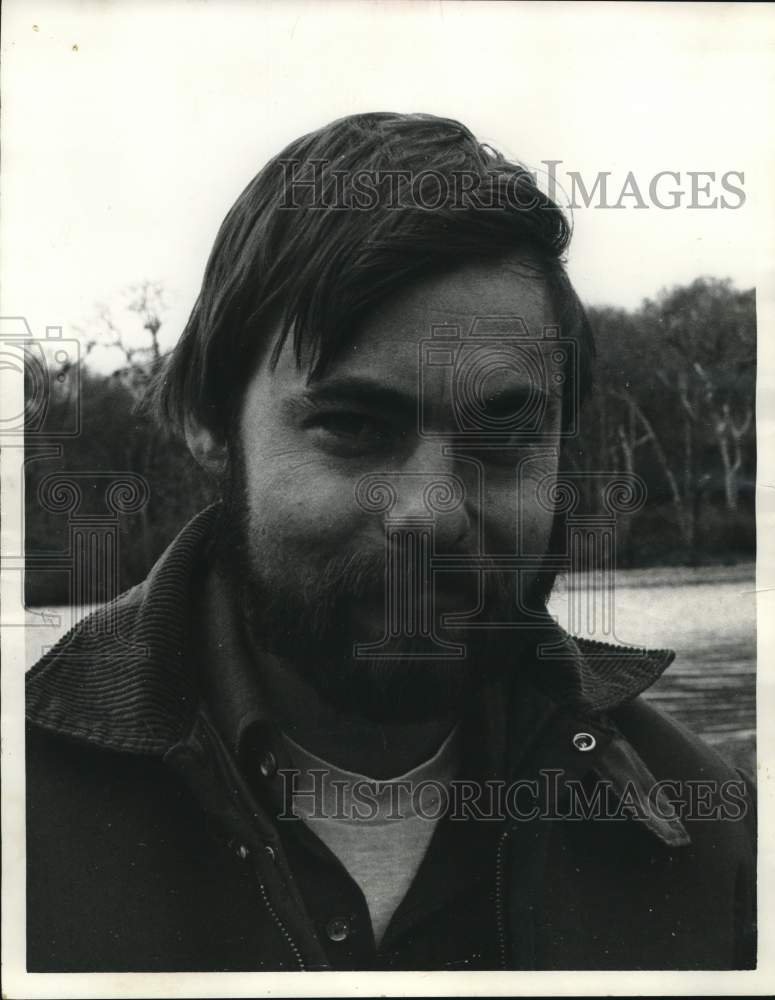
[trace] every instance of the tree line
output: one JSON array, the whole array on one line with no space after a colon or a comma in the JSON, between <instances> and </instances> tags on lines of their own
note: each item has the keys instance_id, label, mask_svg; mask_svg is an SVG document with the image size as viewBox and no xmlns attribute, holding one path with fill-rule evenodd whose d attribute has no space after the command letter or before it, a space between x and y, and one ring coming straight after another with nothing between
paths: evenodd
<instances>
[{"instance_id":1,"label":"tree line","mask_svg":"<svg viewBox=\"0 0 775 1000\"><path fill-rule=\"evenodd\" d=\"M581 415L580 433L569 445L569 463L583 489L585 509L592 514L601 509L600 477L583 473L637 474L647 486L645 506L617 522L617 557L620 567L743 561L755 557L755 425L756 335L754 290L737 290L729 279L699 278L690 284L666 290L632 310L597 306L587 310L597 340L596 386ZM160 432L141 405L151 378L163 359L159 338L164 312L163 288L148 281L132 290L126 308L143 331L145 341L126 337L121 319L103 308L82 335L83 352L75 378L62 379L50 370L44 420L27 429L26 492L27 605L65 604L71 599L67 574L44 565L46 556L66 553L71 542L68 515L41 501L41 488L51 475L77 473L85 504L98 508L106 473L135 472L148 481L148 500L139 510L118 516L118 576L112 584L97 573L86 597L96 602L141 580L185 521L215 498L214 486L194 463L183 444ZM101 373L88 363L91 352L109 346L120 360L113 372ZM80 408L81 434L65 439L56 437L76 402Z\"/></svg>"}]
</instances>

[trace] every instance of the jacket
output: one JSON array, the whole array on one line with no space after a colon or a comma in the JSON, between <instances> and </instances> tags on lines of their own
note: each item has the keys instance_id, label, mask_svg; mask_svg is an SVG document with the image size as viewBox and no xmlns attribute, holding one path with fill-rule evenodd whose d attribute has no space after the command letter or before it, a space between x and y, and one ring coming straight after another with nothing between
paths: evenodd
<instances>
[{"instance_id":1,"label":"jacket","mask_svg":"<svg viewBox=\"0 0 775 1000\"><path fill-rule=\"evenodd\" d=\"M144 581L77 625L30 670L27 679L27 971L227 971L325 969L329 966L323 942L311 924L272 817L262 808L209 714L192 668L191 629L192 590L215 514L209 507L184 528ZM699 739L639 696L673 659L669 650L639 650L572 639L557 627L562 654L548 684L553 708L532 746L519 759L520 776L553 775L538 817L507 818L492 861L500 965L505 969L722 969L755 967L755 823L752 785ZM614 820L564 814L571 792L595 787L592 780L631 806ZM679 799L698 792L683 815L664 798Z\"/></svg>"}]
</instances>

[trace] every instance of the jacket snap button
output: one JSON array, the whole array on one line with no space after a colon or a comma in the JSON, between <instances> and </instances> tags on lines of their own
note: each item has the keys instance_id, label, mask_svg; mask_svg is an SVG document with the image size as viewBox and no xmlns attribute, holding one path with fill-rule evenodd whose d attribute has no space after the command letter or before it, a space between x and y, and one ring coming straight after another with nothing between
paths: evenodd
<instances>
[{"instance_id":1,"label":"jacket snap button","mask_svg":"<svg viewBox=\"0 0 775 1000\"><path fill-rule=\"evenodd\" d=\"M264 847L265 852L270 860L274 862L276 858L276 853L274 849L271 845L267 844Z\"/></svg>"},{"instance_id":2,"label":"jacket snap button","mask_svg":"<svg viewBox=\"0 0 775 1000\"><path fill-rule=\"evenodd\" d=\"M237 853L240 858L244 861L248 856L248 850L245 845L239 845L237 849Z\"/></svg>"},{"instance_id":3,"label":"jacket snap button","mask_svg":"<svg viewBox=\"0 0 775 1000\"><path fill-rule=\"evenodd\" d=\"M585 732L577 732L572 738L573 747L582 752L587 752L594 749L597 741L592 734Z\"/></svg>"},{"instance_id":4,"label":"jacket snap button","mask_svg":"<svg viewBox=\"0 0 775 1000\"><path fill-rule=\"evenodd\" d=\"M334 918L327 924L326 931L328 936L331 941L338 942L344 941L348 937L350 932L350 928L348 920L344 918Z\"/></svg>"},{"instance_id":5,"label":"jacket snap button","mask_svg":"<svg viewBox=\"0 0 775 1000\"><path fill-rule=\"evenodd\" d=\"M269 750L262 758L259 764L259 768L261 775L265 778L269 778L273 777L277 769L277 764L276 759L273 753Z\"/></svg>"}]
</instances>

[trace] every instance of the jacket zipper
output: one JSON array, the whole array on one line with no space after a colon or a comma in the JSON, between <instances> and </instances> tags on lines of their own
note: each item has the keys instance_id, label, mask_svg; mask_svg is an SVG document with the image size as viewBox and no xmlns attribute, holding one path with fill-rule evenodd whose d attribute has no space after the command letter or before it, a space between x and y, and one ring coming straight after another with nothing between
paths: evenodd
<instances>
[{"instance_id":1,"label":"jacket zipper","mask_svg":"<svg viewBox=\"0 0 775 1000\"><path fill-rule=\"evenodd\" d=\"M501 966L504 971L508 968L507 942L505 920L505 909L503 895L505 876L505 849L509 833L508 829L501 834L498 843L496 857L496 888L495 899L498 942Z\"/></svg>"},{"instance_id":2,"label":"jacket zipper","mask_svg":"<svg viewBox=\"0 0 775 1000\"><path fill-rule=\"evenodd\" d=\"M296 943L283 922L277 914L270 900L264 884L259 878L258 886L264 903L274 922L282 934L293 953L300 971L306 971L306 967L301 952Z\"/></svg>"}]
</instances>

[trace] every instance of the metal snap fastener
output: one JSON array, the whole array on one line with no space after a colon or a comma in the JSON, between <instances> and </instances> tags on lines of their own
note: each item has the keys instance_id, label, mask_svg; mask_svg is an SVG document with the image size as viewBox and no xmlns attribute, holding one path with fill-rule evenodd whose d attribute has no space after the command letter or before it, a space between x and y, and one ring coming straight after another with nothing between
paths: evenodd
<instances>
[{"instance_id":1,"label":"metal snap fastener","mask_svg":"<svg viewBox=\"0 0 775 1000\"><path fill-rule=\"evenodd\" d=\"M327 924L326 929L327 935L331 941L338 942L344 941L349 936L350 930L349 921L345 918L334 918Z\"/></svg>"},{"instance_id":2,"label":"metal snap fastener","mask_svg":"<svg viewBox=\"0 0 775 1000\"><path fill-rule=\"evenodd\" d=\"M591 734L587 732L577 732L572 738L573 747L582 752L587 752L593 750L595 747L597 742L595 737Z\"/></svg>"},{"instance_id":3,"label":"metal snap fastener","mask_svg":"<svg viewBox=\"0 0 775 1000\"><path fill-rule=\"evenodd\" d=\"M262 758L259 764L259 768L261 775L265 778L269 778L273 777L277 770L277 762L274 754L269 750Z\"/></svg>"},{"instance_id":4,"label":"metal snap fastener","mask_svg":"<svg viewBox=\"0 0 775 1000\"><path fill-rule=\"evenodd\" d=\"M271 861L274 862L276 859L276 853L273 847L269 844L265 844L264 847L265 852Z\"/></svg>"},{"instance_id":5,"label":"metal snap fastener","mask_svg":"<svg viewBox=\"0 0 775 1000\"><path fill-rule=\"evenodd\" d=\"M237 853L240 858L244 861L248 856L249 852L245 845L240 844L237 849Z\"/></svg>"}]
</instances>

